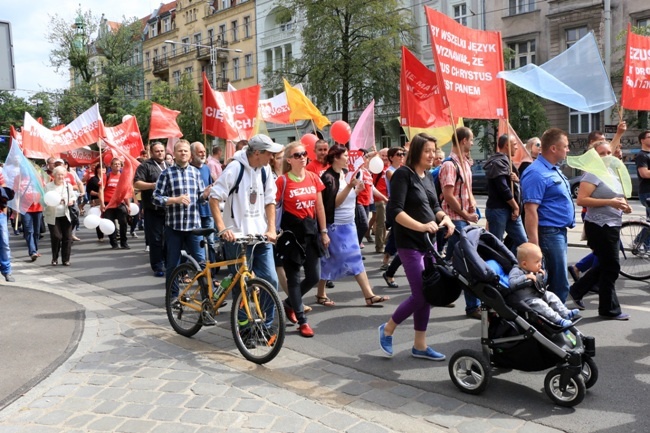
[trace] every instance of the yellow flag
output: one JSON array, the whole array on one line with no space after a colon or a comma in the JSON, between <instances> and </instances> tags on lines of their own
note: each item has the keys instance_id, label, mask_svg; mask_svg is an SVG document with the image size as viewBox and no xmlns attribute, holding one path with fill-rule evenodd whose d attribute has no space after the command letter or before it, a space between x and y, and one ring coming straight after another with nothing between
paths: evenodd
<instances>
[{"instance_id":1,"label":"yellow flag","mask_svg":"<svg viewBox=\"0 0 650 433\"><path fill-rule=\"evenodd\" d=\"M440 148L450 143L451 143L455 128L450 125L440 127L436 128L419 128L407 126L401 126L405 131L409 141L416 135L419 133L425 133L434 137L437 139L438 147ZM457 122L457 127L463 126L463 119L458 117Z\"/></svg>"},{"instance_id":2,"label":"yellow flag","mask_svg":"<svg viewBox=\"0 0 650 433\"><path fill-rule=\"evenodd\" d=\"M570 167L575 168L594 175L607 185L611 189L615 192L626 195L624 197L630 197L631 193L631 180L626 167L621 161L614 157L601 157L593 148L579 156L567 156L567 163Z\"/></svg>"},{"instance_id":3,"label":"yellow flag","mask_svg":"<svg viewBox=\"0 0 650 433\"><path fill-rule=\"evenodd\" d=\"M290 116L290 121L294 122L297 120L312 120L321 131L326 125L331 123L327 117L323 115L314 105L300 90L293 87L288 83L286 79L283 79L287 101L291 111Z\"/></svg>"}]
</instances>

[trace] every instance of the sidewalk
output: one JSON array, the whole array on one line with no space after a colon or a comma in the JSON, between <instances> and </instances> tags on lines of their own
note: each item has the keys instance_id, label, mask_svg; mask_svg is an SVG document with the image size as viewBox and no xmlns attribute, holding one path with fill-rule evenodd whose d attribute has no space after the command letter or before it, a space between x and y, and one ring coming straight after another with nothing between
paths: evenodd
<instances>
[{"instance_id":1,"label":"sidewalk","mask_svg":"<svg viewBox=\"0 0 650 433\"><path fill-rule=\"evenodd\" d=\"M79 305L84 309L83 330L73 354L65 360L66 349L74 346L74 329L68 328L71 343L38 348L55 355L61 365L39 383L0 412L0 432L73 432L77 431L158 432L249 431L297 432L486 432L549 433L557 430L413 387L399 384L284 348L275 360L264 366L258 366L243 359L234 347L229 330L219 326L199 333L189 340L172 332L163 310L56 272L56 268L31 268L25 263L17 262L14 270L20 295L3 297L5 311L21 311L19 328L31 329L30 322L43 313L39 307L25 308L27 300L55 295L63 298L62 304ZM38 327L32 331L48 335L48 328ZM3 345L3 352L15 353L12 348Z\"/></svg>"}]
</instances>

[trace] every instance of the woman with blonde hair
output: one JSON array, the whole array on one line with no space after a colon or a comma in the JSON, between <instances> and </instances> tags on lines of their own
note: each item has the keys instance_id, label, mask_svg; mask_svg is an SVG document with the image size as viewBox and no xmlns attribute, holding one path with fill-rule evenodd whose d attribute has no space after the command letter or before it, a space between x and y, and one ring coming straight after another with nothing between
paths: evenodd
<instances>
[{"instance_id":1,"label":"woman with blonde hair","mask_svg":"<svg viewBox=\"0 0 650 433\"><path fill-rule=\"evenodd\" d=\"M320 258L324 253L330 242L326 228L326 220L321 191L325 188L320 178L315 174L305 169L307 162L307 153L301 142L293 142L285 147L283 166L283 175L276 180L277 191L276 202L282 206L282 214L280 227L283 231L276 244L278 256L282 261L287 280L288 298L284 303L286 316L290 322L298 324L298 331L302 337L313 337L314 332L307 322L302 297L318 283L320 275ZM304 271L304 277L301 281L301 267Z\"/></svg>"},{"instance_id":2,"label":"woman with blonde hair","mask_svg":"<svg viewBox=\"0 0 650 433\"><path fill-rule=\"evenodd\" d=\"M59 252L61 255L63 266L70 266L70 260L72 241L72 227L69 206L74 205L77 197L71 185L65 181L67 174L67 170L62 166L56 166L52 172L53 180L46 185L45 189L46 193L54 191L60 198L59 202L54 206L47 206L44 213L45 222L47 223L50 234L52 253L52 266L58 265Z\"/></svg>"}]
</instances>

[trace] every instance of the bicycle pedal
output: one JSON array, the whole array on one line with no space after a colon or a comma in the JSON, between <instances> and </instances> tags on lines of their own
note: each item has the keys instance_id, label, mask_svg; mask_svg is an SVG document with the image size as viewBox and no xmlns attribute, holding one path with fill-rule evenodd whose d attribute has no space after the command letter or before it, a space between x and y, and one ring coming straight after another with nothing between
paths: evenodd
<instances>
[{"instance_id":1,"label":"bicycle pedal","mask_svg":"<svg viewBox=\"0 0 650 433\"><path fill-rule=\"evenodd\" d=\"M217 323L215 319L208 313L204 311L201 317L203 326L213 326L217 325Z\"/></svg>"}]
</instances>

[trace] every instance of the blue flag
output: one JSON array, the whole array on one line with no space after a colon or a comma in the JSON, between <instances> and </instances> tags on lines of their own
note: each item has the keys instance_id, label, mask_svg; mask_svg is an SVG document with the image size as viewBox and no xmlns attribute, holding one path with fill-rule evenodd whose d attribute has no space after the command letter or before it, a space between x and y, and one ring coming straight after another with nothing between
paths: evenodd
<instances>
[{"instance_id":1,"label":"blue flag","mask_svg":"<svg viewBox=\"0 0 650 433\"><path fill-rule=\"evenodd\" d=\"M529 64L516 70L499 72L497 76L542 97L582 112L596 113L613 106L616 102L616 98L602 61L593 32L590 32L564 52L540 66Z\"/></svg>"},{"instance_id":2,"label":"blue flag","mask_svg":"<svg viewBox=\"0 0 650 433\"><path fill-rule=\"evenodd\" d=\"M15 193L14 199L8 202L8 206L12 209L20 213L25 213L34 203L39 202L44 205L43 199L44 195L43 181L32 164L24 155L16 141L13 140L3 168L3 172L7 187L13 189Z\"/></svg>"}]
</instances>

